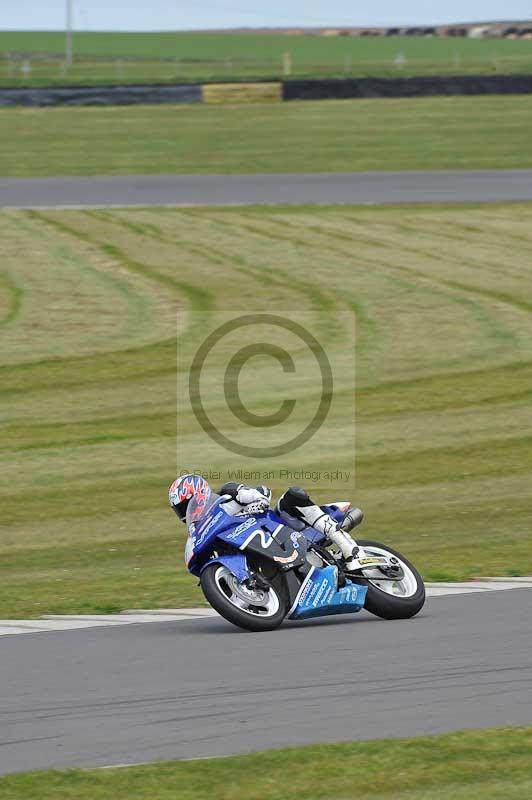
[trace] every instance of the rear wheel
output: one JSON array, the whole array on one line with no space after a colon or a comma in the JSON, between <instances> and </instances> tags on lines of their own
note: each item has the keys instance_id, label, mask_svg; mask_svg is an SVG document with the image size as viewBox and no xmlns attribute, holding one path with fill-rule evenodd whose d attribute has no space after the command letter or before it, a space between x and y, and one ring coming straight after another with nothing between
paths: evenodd
<instances>
[{"instance_id":1,"label":"rear wheel","mask_svg":"<svg viewBox=\"0 0 532 800\"><path fill-rule=\"evenodd\" d=\"M397 561L402 574L399 580L383 580L386 576L377 568L364 570L364 578L367 582L368 589L365 604L366 609L377 616L388 620L409 618L419 613L425 603L425 589L422 577L414 566L403 556L391 547L373 541L356 539L358 543L368 555L383 555L388 557L393 556Z\"/></svg>"},{"instance_id":2,"label":"rear wheel","mask_svg":"<svg viewBox=\"0 0 532 800\"><path fill-rule=\"evenodd\" d=\"M213 608L228 621L239 627L252 631L266 631L273 630L279 626L285 618L288 608L283 585L280 576L272 581L267 589L248 587L245 583L238 581L228 568L218 562L206 567L202 573L200 579L201 587L206 598Z\"/></svg>"}]
</instances>

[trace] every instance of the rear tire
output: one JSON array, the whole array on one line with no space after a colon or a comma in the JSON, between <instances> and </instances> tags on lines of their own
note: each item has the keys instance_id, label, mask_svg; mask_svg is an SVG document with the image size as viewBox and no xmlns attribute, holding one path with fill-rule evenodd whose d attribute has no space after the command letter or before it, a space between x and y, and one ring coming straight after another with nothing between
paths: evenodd
<instances>
[{"instance_id":1,"label":"rear tire","mask_svg":"<svg viewBox=\"0 0 532 800\"><path fill-rule=\"evenodd\" d=\"M414 579L417 585L409 596L402 597L396 594L391 594L375 585L373 581L369 579L364 580L368 587L365 603L366 609L377 616L389 620L413 618L423 607L425 602L425 589L422 577L417 570L402 554L390 547L374 541L357 539L357 544L371 552L379 554L379 550L397 557L401 563L411 574L410 580ZM389 584L382 581L383 586Z\"/></svg>"},{"instance_id":2,"label":"rear tire","mask_svg":"<svg viewBox=\"0 0 532 800\"><path fill-rule=\"evenodd\" d=\"M267 606L263 600L255 605L252 595L249 601L249 610L239 607L236 602L242 603L242 599L234 593L231 584L238 589L240 585L225 567L218 562L206 567L201 574L200 579L201 588L207 600L214 609L229 622L248 631L260 632L274 630L280 626L289 610L281 576L271 582L271 588L264 595L268 595Z\"/></svg>"}]
</instances>

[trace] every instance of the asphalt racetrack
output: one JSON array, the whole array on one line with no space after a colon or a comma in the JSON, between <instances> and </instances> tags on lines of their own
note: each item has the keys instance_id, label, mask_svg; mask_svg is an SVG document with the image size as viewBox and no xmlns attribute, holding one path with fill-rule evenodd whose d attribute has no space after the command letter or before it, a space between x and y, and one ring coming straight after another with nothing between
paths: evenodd
<instances>
[{"instance_id":1,"label":"asphalt racetrack","mask_svg":"<svg viewBox=\"0 0 532 800\"><path fill-rule=\"evenodd\" d=\"M456 729L532 723L532 710L529 702L532 679L532 591L528 589L431 598L419 616L411 620L387 622L363 612L357 615L287 624L271 634L244 633L218 618L3 637L0 644L0 773L55 767L107 765L231 754L298 744L431 734Z\"/></svg>"},{"instance_id":2,"label":"asphalt racetrack","mask_svg":"<svg viewBox=\"0 0 532 800\"><path fill-rule=\"evenodd\" d=\"M444 202L484 202L532 200L532 170L498 171L392 172L235 175L175 175L108 177L18 178L0 178L0 207L32 208L175 205L271 204L309 203L313 204L343 203L362 204Z\"/></svg>"}]
</instances>

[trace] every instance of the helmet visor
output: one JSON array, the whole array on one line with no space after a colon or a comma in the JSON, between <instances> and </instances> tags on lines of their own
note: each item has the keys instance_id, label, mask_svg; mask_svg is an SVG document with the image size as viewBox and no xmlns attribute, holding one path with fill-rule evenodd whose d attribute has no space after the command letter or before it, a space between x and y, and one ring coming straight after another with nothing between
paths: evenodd
<instances>
[{"instance_id":1,"label":"helmet visor","mask_svg":"<svg viewBox=\"0 0 532 800\"><path fill-rule=\"evenodd\" d=\"M203 519L214 504L220 499L221 496L211 491L207 497L199 499L196 496L192 497L188 503L186 510L186 520L187 526L193 523L197 523Z\"/></svg>"}]
</instances>

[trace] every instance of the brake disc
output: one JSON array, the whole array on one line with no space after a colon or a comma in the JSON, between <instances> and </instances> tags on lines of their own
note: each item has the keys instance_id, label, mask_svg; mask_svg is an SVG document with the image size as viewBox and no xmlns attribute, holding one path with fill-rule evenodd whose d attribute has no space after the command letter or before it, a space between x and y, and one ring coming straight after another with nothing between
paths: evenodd
<instances>
[{"instance_id":1,"label":"brake disc","mask_svg":"<svg viewBox=\"0 0 532 800\"><path fill-rule=\"evenodd\" d=\"M242 600L249 603L258 605L263 603L267 600L267 595L265 591L260 589L253 589L240 582L233 576L231 576L230 583L232 592Z\"/></svg>"}]
</instances>

